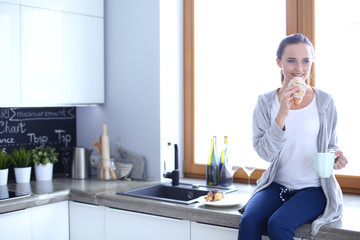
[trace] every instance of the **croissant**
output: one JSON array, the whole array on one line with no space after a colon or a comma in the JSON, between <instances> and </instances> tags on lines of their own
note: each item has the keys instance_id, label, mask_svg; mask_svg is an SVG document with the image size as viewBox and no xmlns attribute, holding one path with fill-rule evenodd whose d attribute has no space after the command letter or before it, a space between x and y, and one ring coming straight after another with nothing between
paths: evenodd
<instances>
[{"instance_id":1,"label":"croissant","mask_svg":"<svg viewBox=\"0 0 360 240\"><path fill-rule=\"evenodd\" d=\"M213 189L204 197L206 201L218 201L224 198L225 197L225 193L218 189Z\"/></svg>"},{"instance_id":2,"label":"croissant","mask_svg":"<svg viewBox=\"0 0 360 240\"><path fill-rule=\"evenodd\" d=\"M294 77L294 78L290 80L289 85L294 85L298 87L299 89L299 90L295 92L293 98L294 96L294 104L297 106L301 103L306 91L306 85L305 80L299 77Z\"/></svg>"},{"instance_id":3,"label":"croissant","mask_svg":"<svg viewBox=\"0 0 360 240\"><path fill-rule=\"evenodd\" d=\"M294 104L297 106L301 103L302 99L300 98L294 97Z\"/></svg>"}]
</instances>

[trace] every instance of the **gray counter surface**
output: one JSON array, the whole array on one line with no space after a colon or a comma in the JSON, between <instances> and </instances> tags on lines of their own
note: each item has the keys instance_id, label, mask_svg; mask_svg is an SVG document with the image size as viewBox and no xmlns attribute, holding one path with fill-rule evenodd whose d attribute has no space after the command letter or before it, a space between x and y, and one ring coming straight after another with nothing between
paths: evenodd
<instances>
[{"instance_id":1,"label":"gray counter surface","mask_svg":"<svg viewBox=\"0 0 360 240\"><path fill-rule=\"evenodd\" d=\"M169 217L194 221L233 228L237 228L241 217L237 210L240 206L222 207L213 207L198 203L187 205L120 195L115 194L119 192L160 183L153 181L100 181L96 179L78 180L67 178L57 178L52 181L46 182L31 181L29 184L21 184L11 183L6 186L9 190L13 190L30 193L29 196L0 201L0 213L4 213L61 201L69 200L108 207ZM344 214L341 220L325 226L321 228L318 235L313 239L360 239L360 224L358 220L360 213L360 195L352 194L344 194ZM310 230L310 224L305 224L296 230L296 237L311 239ZM231 194L237 194L240 199L245 203L248 198L248 194L244 190L246 185L242 184L234 184L238 191ZM204 184L202 179L182 179L181 182L196 183Z\"/></svg>"}]
</instances>

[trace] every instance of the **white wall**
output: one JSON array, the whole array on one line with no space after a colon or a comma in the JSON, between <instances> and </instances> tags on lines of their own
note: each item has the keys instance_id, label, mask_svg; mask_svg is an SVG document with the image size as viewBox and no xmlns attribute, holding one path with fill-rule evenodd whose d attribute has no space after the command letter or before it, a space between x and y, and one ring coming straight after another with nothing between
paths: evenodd
<instances>
[{"instance_id":1,"label":"white wall","mask_svg":"<svg viewBox=\"0 0 360 240\"><path fill-rule=\"evenodd\" d=\"M120 137L126 149L138 154L145 156L147 160L146 175L148 179L160 179L162 172L163 160L161 147L169 140L179 142L182 147L183 117L182 104L183 100L182 89L182 0L105 0L105 75L106 83L105 87L106 103L100 106L88 107L78 107L77 112L77 144L92 148L92 141L97 141L102 131L102 124L107 123L110 140ZM161 18L169 22L173 22L173 26L167 24L165 30L171 30L168 35L160 29L165 25L159 22ZM173 14L160 14L160 9L163 13L170 10ZM163 71L163 64L169 71ZM170 113L170 106L175 106ZM170 105L160 103L173 103Z\"/></svg>"},{"instance_id":2,"label":"white wall","mask_svg":"<svg viewBox=\"0 0 360 240\"><path fill-rule=\"evenodd\" d=\"M183 76L183 0L160 0L160 79L161 133L161 167L165 166L162 161L166 161L166 170L171 171L174 167L174 155L173 146L169 147L166 145L169 141L178 143L179 149L179 158L181 162L184 156L183 151L184 146L183 131ZM181 163L179 166L181 174L183 168Z\"/></svg>"}]
</instances>

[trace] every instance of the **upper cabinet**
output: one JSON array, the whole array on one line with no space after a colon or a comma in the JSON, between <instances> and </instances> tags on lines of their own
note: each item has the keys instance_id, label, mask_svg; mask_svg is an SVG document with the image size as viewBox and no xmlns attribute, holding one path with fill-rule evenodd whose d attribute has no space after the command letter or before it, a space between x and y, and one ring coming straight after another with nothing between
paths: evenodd
<instances>
[{"instance_id":1,"label":"upper cabinet","mask_svg":"<svg viewBox=\"0 0 360 240\"><path fill-rule=\"evenodd\" d=\"M100 103L104 102L104 43L103 18L31 7L27 7L21 6L21 85L22 101L34 105L41 105L46 98L47 103L54 104L62 103L71 104L77 104Z\"/></svg>"},{"instance_id":2,"label":"upper cabinet","mask_svg":"<svg viewBox=\"0 0 360 240\"><path fill-rule=\"evenodd\" d=\"M18 50L17 61L19 77L12 73L12 79L18 78L18 87L13 83L10 87L12 100L6 102L0 97L0 106L8 107L15 106L50 106L95 104L104 103L104 35L103 0L55 0L51 1L43 0L22 0L18 12L18 25L16 33L19 38L17 48L13 46L12 55ZM0 61L0 69L5 65ZM18 5L5 4L14 7ZM1 33L4 32L0 25Z\"/></svg>"},{"instance_id":3,"label":"upper cabinet","mask_svg":"<svg viewBox=\"0 0 360 240\"><path fill-rule=\"evenodd\" d=\"M8 4L0 2L0 103L4 106L16 104L20 104L20 34L20 9L19 5Z\"/></svg>"},{"instance_id":4,"label":"upper cabinet","mask_svg":"<svg viewBox=\"0 0 360 240\"><path fill-rule=\"evenodd\" d=\"M104 17L104 7L103 0L50 0L52 1L46 0L21 0L22 5L35 7L58 11L76 13L80 14L100 17Z\"/></svg>"},{"instance_id":5,"label":"upper cabinet","mask_svg":"<svg viewBox=\"0 0 360 240\"><path fill-rule=\"evenodd\" d=\"M20 4L20 0L0 0L0 3L8 3L15 4L19 5Z\"/></svg>"}]
</instances>

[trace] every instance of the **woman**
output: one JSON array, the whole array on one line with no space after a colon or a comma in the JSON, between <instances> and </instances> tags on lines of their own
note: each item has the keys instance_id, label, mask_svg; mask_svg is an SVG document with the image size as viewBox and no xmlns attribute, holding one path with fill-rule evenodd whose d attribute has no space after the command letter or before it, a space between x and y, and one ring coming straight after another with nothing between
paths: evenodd
<instances>
[{"instance_id":1,"label":"woman","mask_svg":"<svg viewBox=\"0 0 360 240\"><path fill-rule=\"evenodd\" d=\"M334 151L337 158L333 169L341 169L347 164L347 160L337 145L336 127L337 115L333 99L330 95L316 88L309 86L309 78L314 56L313 44L302 34L293 34L283 39L278 48L276 61L282 72L282 88L260 95L253 115L253 145L260 157L270 163L269 167L260 178L249 202L239 211L243 214L239 226L238 240L252 240L261 239L261 235L269 235L270 239L293 239L296 228L308 222L312 222L312 235L316 235L320 227L325 224L340 219L342 211L342 192L333 174L330 178L318 178L313 166L313 156L315 152L325 152ZM300 77L306 81L306 92L301 103L295 106L293 94L300 89L288 84L293 77Z\"/></svg>"}]
</instances>

